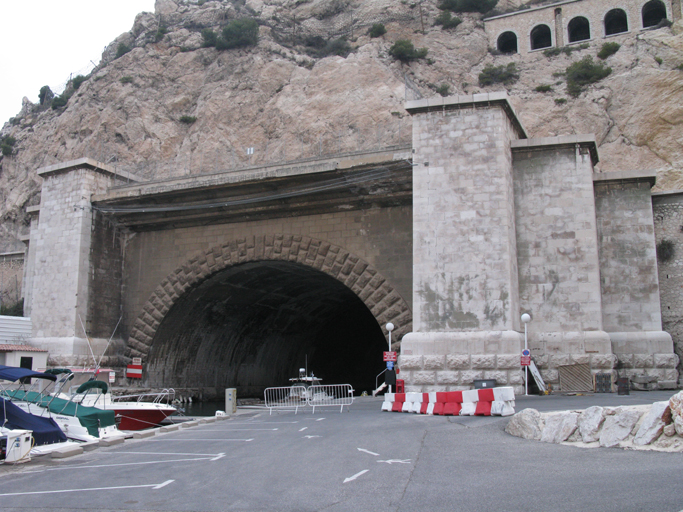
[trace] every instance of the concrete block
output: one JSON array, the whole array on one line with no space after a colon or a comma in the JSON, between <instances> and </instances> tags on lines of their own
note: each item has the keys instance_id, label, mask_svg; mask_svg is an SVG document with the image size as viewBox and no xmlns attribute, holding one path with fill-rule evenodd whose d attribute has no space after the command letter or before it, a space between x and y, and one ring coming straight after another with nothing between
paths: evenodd
<instances>
[{"instance_id":1,"label":"concrete block","mask_svg":"<svg viewBox=\"0 0 683 512\"><path fill-rule=\"evenodd\" d=\"M423 365L424 370L440 370L444 369L445 365L445 360L446 360L445 356L433 355L424 355L423 358Z\"/></svg>"},{"instance_id":2,"label":"concrete block","mask_svg":"<svg viewBox=\"0 0 683 512\"><path fill-rule=\"evenodd\" d=\"M495 369L496 365L496 355L486 354L484 355L471 355L471 364L473 369Z\"/></svg>"},{"instance_id":3,"label":"concrete block","mask_svg":"<svg viewBox=\"0 0 683 512\"><path fill-rule=\"evenodd\" d=\"M85 451L90 451L95 449L99 447L100 445L100 440L95 440L97 441L91 441L80 443L79 442L79 447L80 447Z\"/></svg>"},{"instance_id":4,"label":"concrete block","mask_svg":"<svg viewBox=\"0 0 683 512\"><path fill-rule=\"evenodd\" d=\"M421 370L423 367L423 360L422 356L404 355L400 355L398 362L398 366L403 370Z\"/></svg>"},{"instance_id":5,"label":"concrete block","mask_svg":"<svg viewBox=\"0 0 683 512\"><path fill-rule=\"evenodd\" d=\"M678 358L676 354L671 353L669 354L653 354L653 361L655 368L675 368L678 362Z\"/></svg>"},{"instance_id":6,"label":"concrete block","mask_svg":"<svg viewBox=\"0 0 683 512\"><path fill-rule=\"evenodd\" d=\"M214 417L206 417L199 420L200 425L201 424L214 423L216 422L216 418Z\"/></svg>"},{"instance_id":7,"label":"concrete block","mask_svg":"<svg viewBox=\"0 0 683 512\"><path fill-rule=\"evenodd\" d=\"M124 443L125 439L124 435L119 437L115 437L103 439L100 439L99 444L99 446L104 447L114 446L115 445Z\"/></svg>"},{"instance_id":8,"label":"concrete block","mask_svg":"<svg viewBox=\"0 0 683 512\"><path fill-rule=\"evenodd\" d=\"M189 428L194 427L199 425L199 421L195 420L192 421L184 422L180 425L182 425L182 428Z\"/></svg>"},{"instance_id":9,"label":"concrete block","mask_svg":"<svg viewBox=\"0 0 683 512\"><path fill-rule=\"evenodd\" d=\"M135 439L139 439L153 437L156 435L156 430L158 429L149 429L151 430L146 430L138 431L134 432L133 437Z\"/></svg>"},{"instance_id":10,"label":"concrete block","mask_svg":"<svg viewBox=\"0 0 683 512\"><path fill-rule=\"evenodd\" d=\"M58 459L67 458L73 456L78 455L83 453L83 448L79 446L72 446L70 447L64 448L60 450L56 450L50 453L51 458Z\"/></svg>"},{"instance_id":11,"label":"concrete block","mask_svg":"<svg viewBox=\"0 0 683 512\"><path fill-rule=\"evenodd\" d=\"M436 374L436 380L437 384L450 385L456 384L460 384L461 380L461 372L455 371L437 371Z\"/></svg>"},{"instance_id":12,"label":"concrete block","mask_svg":"<svg viewBox=\"0 0 683 512\"><path fill-rule=\"evenodd\" d=\"M470 369L470 356L463 354L459 354L455 355L446 355L446 364L448 368L455 369Z\"/></svg>"},{"instance_id":13,"label":"concrete block","mask_svg":"<svg viewBox=\"0 0 683 512\"><path fill-rule=\"evenodd\" d=\"M174 425L160 427L159 431L163 433L165 433L179 430L181 428L179 423Z\"/></svg>"}]
</instances>

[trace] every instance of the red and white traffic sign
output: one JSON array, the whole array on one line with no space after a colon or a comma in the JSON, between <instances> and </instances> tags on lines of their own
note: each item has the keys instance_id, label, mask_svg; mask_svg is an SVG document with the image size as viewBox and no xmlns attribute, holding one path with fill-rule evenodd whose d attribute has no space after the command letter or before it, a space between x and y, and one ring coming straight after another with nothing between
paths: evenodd
<instances>
[{"instance_id":1,"label":"red and white traffic sign","mask_svg":"<svg viewBox=\"0 0 683 512\"><path fill-rule=\"evenodd\" d=\"M521 366L529 366L531 362L531 356L526 356L522 355L521 358Z\"/></svg>"},{"instance_id":2,"label":"red and white traffic sign","mask_svg":"<svg viewBox=\"0 0 683 512\"><path fill-rule=\"evenodd\" d=\"M132 365L127 365L126 376L126 377L131 378L141 379L142 377L142 365L136 365L130 364Z\"/></svg>"},{"instance_id":3,"label":"red and white traffic sign","mask_svg":"<svg viewBox=\"0 0 683 512\"><path fill-rule=\"evenodd\" d=\"M390 351L384 351L383 354L383 361L386 362L396 362L397 360L397 352L393 351L389 352Z\"/></svg>"}]
</instances>

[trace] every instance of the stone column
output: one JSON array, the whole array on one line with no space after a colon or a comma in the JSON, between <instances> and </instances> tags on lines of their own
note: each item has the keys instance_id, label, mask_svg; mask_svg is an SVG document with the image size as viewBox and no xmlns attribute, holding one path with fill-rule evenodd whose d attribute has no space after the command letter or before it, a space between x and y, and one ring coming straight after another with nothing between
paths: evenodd
<instances>
[{"instance_id":1,"label":"stone column","mask_svg":"<svg viewBox=\"0 0 683 512\"><path fill-rule=\"evenodd\" d=\"M554 14L555 14L555 45L558 49L564 46L564 32L562 18L562 8L558 7L559 8L555 8Z\"/></svg>"},{"instance_id":2,"label":"stone column","mask_svg":"<svg viewBox=\"0 0 683 512\"><path fill-rule=\"evenodd\" d=\"M414 259L413 292L414 332L403 337L400 367L405 371L407 389L426 391L469 388L474 379L493 378L500 384L520 384L518 370L511 379L509 370L518 369L523 339L518 332L520 323L511 140L527 137L504 92L408 102L407 109L413 116L413 203Z\"/></svg>"},{"instance_id":3,"label":"stone column","mask_svg":"<svg viewBox=\"0 0 683 512\"><path fill-rule=\"evenodd\" d=\"M32 343L50 351L51 358L63 357L62 364L73 364L81 357L81 363L92 363L83 327L88 325L89 301L96 298L90 297L91 253L94 213L91 208L91 195L105 191L118 179L131 179L127 174L123 176L110 167L87 158L75 160L42 168L36 172L43 178L38 224L32 223L29 259L33 258L33 276L26 281L32 282L32 289L28 292L32 322Z\"/></svg>"}]
</instances>

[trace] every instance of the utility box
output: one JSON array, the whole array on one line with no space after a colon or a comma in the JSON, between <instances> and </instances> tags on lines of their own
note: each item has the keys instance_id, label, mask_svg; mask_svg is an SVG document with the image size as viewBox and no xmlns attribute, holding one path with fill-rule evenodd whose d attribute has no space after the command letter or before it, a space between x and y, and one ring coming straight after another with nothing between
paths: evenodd
<instances>
[{"instance_id":1,"label":"utility box","mask_svg":"<svg viewBox=\"0 0 683 512\"><path fill-rule=\"evenodd\" d=\"M30 461L30 451L32 447L32 431L26 430L6 430L0 438L0 460L6 463L21 463Z\"/></svg>"},{"instance_id":2,"label":"utility box","mask_svg":"<svg viewBox=\"0 0 683 512\"><path fill-rule=\"evenodd\" d=\"M227 388L225 395L225 411L227 415L231 415L236 413L237 403L236 388Z\"/></svg>"}]
</instances>

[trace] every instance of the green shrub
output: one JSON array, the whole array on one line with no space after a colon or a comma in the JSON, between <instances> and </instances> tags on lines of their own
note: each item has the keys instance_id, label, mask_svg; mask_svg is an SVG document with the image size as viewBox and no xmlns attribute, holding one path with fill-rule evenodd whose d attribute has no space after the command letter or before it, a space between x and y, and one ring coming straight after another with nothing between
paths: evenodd
<instances>
[{"instance_id":1,"label":"green shrub","mask_svg":"<svg viewBox=\"0 0 683 512\"><path fill-rule=\"evenodd\" d=\"M450 86L447 84L441 84L435 91L443 97L444 97L448 96L450 91Z\"/></svg>"},{"instance_id":2,"label":"green shrub","mask_svg":"<svg viewBox=\"0 0 683 512\"><path fill-rule=\"evenodd\" d=\"M77 90L83 82L87 80L88 77L81 75L77 75L76 77L72 79L72 85L75 90Z\"/></svg>"},{"instance_id":3,"label":"green shrub","mask_svg":"<svg viewBox=\"0 0 683 512\"><path fill-rule=\"evenodd\" d=\"M194 116L182 115L179 119L180 122L186 124L192 124L198 119Z\"/></svg>"},{"instance_id":4,"label":"green shrub","mask_svg":"<svg viewBox=\"0 0 683 512\"><path fill-rule=\"evenodd\" d=\"M616 53L620 48L620 44L613 42L609 42L603 44L600 51L598 52L597 57L603 60L607 59L610 56Z\"/></svg>"},{"instance_id":5,"label":"green shrub","mask_svg":"<svg viewBox=\"0 0 683 512\"><path fill-rule=\"evenodd\" d=\"M216 33L212 30L208 28L206 28L201 31L201 35L203 39L202 47L215 47L217 42L218 37Z\"/></svg>"},{"instance_id":6,"label":"green shrub","mask_svg":"<svg viewBox=\"0 0 683 512\"><path fill-rule=\"evenodd\" d=\"M258 24L255 19L247 18L233 20L223 28L221 37L217 38L215 45L218 50L224 50L254 46L258 43Z\"/></svg>"},{"instance_id":7,"label":"green shrub","mask_svg":"<svg viewBox=\"0 0 683 512\"><path fill-rule=\"evenodd\" d=\"M23 316L23 298L13 304L2 304L0 307L0 315L7 316Z\"/></svg>"},{"instance_id":8,"label":"green shrub","mask_svg":"<svg viewBox=\"0 0 683 512\"><path fill-rule=\"evenodd\" d=\"M351 47L344 37L332 40L328 41L320 52L322 57L330 55L335 55L340 56L346 58L351 51Z\"/></svg>"},{"instance_id":9,"label":"green shrub","mask_svg":"<svg viewBox=\"0 0 683 512\"><path fill-rule=\"evenodd\" d=\"M562 49L558 47L553 47L547 49L543 51L544 56L549 57L553 57L558 55L562 53Z\"/></svg>"},{"instance_id":10,"label":"green shrub","mask_svg":"<svg viewBox=\"0 0 683 512\"><path fill-rule=\"evenodd\" d=\"M674 257L675 253L675 249L674 242L667 239L663 239L656 245L656 249L657 257L661 262L666 262L670 260Z\"/></svg>"},{"instance_id":11,"label":"green shrub","mask_svg":"<svg viewBox=\"0 0 683 512\"><path fill-rule=\"evenodd\" d=\"M601 63L594 63L591 56L587 56L582 59L574 63L567 67L565 74L567 82L567 90L570 95L574 97L578 97L586 86L597 82L605 78L612 72L611 68L605 66Z\"/></svg>"},{"instance_id":12,"label":"green shrub","mask_svg":"<svg viewBox=\"0 0 683 512\"><path fill-rule=\"evenodd\" d=\"M519 73L514 62L506 65L497 66L487 65L479 75L479 85L483 87L492 85L497 83L501 83L505 85L509 85L515 83L519 78Z\"/></svg>"},{"instance_id":13,"label":"green shrub","mask_svg":"<svg viewBox=\"0 0 683 512\"><path fill-rule=\"evenodd\" d=\"M434 25L441 25L443 29L453 29L462 23L462 19L458 17L453 17L449 11L443 11L435 20Z\"/></svg>"},{"instance_id":14,"label":"green shrub","mask_svg":"<svg viewBox=\"0 0 683 512\"><path fill-rule=\"evenodd\" d=\"M428 52L427 48L416 49L410 40L397 40L388 51L390 55L400 61L406 63L418 59L425 58Z\"/></svg>"},{"instance_id":15,"label":"green shrub","mask_svg":"<svg viewBox=\"0 0 683 512\"><path fill-rule=\"evenodd\" d=\"M554 100L557 105L562 105L567 103L567 99L565 98L557 98Z\"/></svg>"},{"instance_id":16,"label":"green shrub","mask_svg":"<svg viewBox=\"0 0 683 512\"><path fill-rule=\"evenodd\" d=\"M540 85L535 88L536 93L537 92L544 93L552 91L552 87L549 85Z\"/></svg>"},{"instance_id":17,"label":"green shrub","mask_svg":"<svg viewBox=\"0 0 683 512\"><path fill-rule=\"evenodd\" d=\"M129 84L133 83L133 77L129 76L125 76L120 78L120 83L123 84Z\"/></svg>"},{"instance_id":18,"label":"green shrub","mask_svg":"<svg viewBox=\"0 0 683 512\"><path fill-rule=\"evenodd\" d=\"M569 57L573 52L584 50L590 47L588 43L584 43L580 45L566 46L561 48L559 47L554 47L544 50L543 54L547 57L554 57L559 55L563 53Z\"/></svg>"},{"instance_id":19,"label":"green shrub","mask_svg":"<svg viewBox=\"0 0 683 512\"><path fill-rule=\"evenodd\" d=\"M682 71L683 71L683 64L679 64L675 69Z\"/></svg>"},{"instance_id":20,"label":"green shrub","mask_svg":"<svg viewBox=\"0 0 683 512\"><path fill-rule=\"evenodd\" d=\"M670 27L673 25L673 22L665 18L659 22L655 28L659 28Z\"/></svg>"},{"instance_id":21,"label":"green shrub","mask_svg":"<svg viewBox=\"0 0 683 512\"><path fill-rule=\"evenodd\" d=\"M50 102L53 99L54 95L49 86L45 85L40 89L39 94L39 101L40 105L43 105Z\"/></svg>"},{"instance_id":22,"label":"green shrub","mask_svg":"<svg viewBox=\"0 0 683 512\"><path fill-rule=\"evenodd\" d=\"M5 136L0 143L1 152L3 156L11 156L13 153L16 140L13 136Z\"/></svg>"},{"instance_id":23,"label":"green shrub","mask_svg":"<svg viewBox=\"0 0 683 512\"><path fill-rule=\"evenodd\" d=\"M160 24L154 36L154 42L156 43L160 42L167 33L168 31L165 25L160 23Z\"/></svg>"},{"instance_id":24,"label":"green shrub","mask_svg":"<svg viewBox=\"0 0 683 512\"><path fill-rule=\"evenodd\" d=\"M66 106L68 102L69 97L65 92L61 95L56 97L52 100L52 108L56 110L57 109Z\"/></svg>"},{"instance_id":25,"label":"green shrub","mask_svg":"<svg viewBox=\"0 0 683 512\"><path fill-rule=\"evenodd\" d=\"M658 65L661 65L663 63L663 59L659 57L654 57L655 63L656 61Z\"/></svg>"},{"instance_id":26,"label":"green shrub","mask_svg":"<svg viewBox=\"0 0 683 512\"><path fill-rule=\"evenodd\" d=\"M124 43L120 43L117 48L116 57L117 58L119 58L127 53L131 51L131 48L125 44Z\"/></svg>"},{"instance_id":27,"label":"green shrub","mask_svg":"<svg viewBox=\"0 0 683 512\"><path fill-rule=\"evenodd\" d=\"M375 38L380 37L386 33L387 31L383 23L376 23L372 25L373 26L369 29L368 33L371 38Z\"/></svg>"},{"instance_id":28,"label":"green shrub","mask_svg":"<svg viewBox=\"0 0 683 512\"><path fill-rule=\"evenodd\" d=\"M437 7L442 10L447 10L455 12L471 12L486 13L492 10L497 4L499 0L443 0Z\"/></svg>"}]
</instances>

